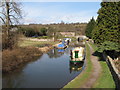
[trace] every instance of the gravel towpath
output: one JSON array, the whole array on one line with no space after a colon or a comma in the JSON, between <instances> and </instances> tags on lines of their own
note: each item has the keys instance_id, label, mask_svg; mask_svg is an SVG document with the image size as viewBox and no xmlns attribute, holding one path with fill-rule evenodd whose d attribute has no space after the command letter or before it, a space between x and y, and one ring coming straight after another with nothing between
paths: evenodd
<instances>
[{"instance_id":1,"label":"gravel towpath","mask_svg":"<svg viewBox=\"0 0 120 90\"><path fill-rule=\"evenodd\" d=\"M92 63L93 67L93 68L92 72L88 79L84 84L85 85L83 85L79 88L92 88L92 87L96 81L98 79L101 72L101 66L99 62L98 57L93 55L94 51L92 47L91 47L89 43L88 44L90 48L90 52L91 56L90 59Z\"/></svg>"}]
</instances>

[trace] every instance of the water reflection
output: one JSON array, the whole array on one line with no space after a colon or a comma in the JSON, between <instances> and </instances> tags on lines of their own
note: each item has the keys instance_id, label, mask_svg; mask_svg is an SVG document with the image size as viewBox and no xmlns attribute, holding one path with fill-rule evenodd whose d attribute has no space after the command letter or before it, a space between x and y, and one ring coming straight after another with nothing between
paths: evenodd
<instances>
[{"instance_id":1,"label":"water reflection","mask_svg":"<svg viewBox=\"0 0 120 90\"><path fill-rule=\"evenodd\" d=\"M82 62L77 63L75 64L71 62L69 62L70 69L69 67L70 71L70 73L71 73L75 71L79 71L82 70L82 67L84 63Z\"/></svg>"},{"instance_id":2,"label":"water reflection","mask_svg":"<svg viewBox=\"0 0 120 90\"><path fill-rule=\"evenodd\" d=\"M60 53L64 53L65 51L65 49L58 49L57 51Z\"/></svg>"},{"instance_id":3,"label":"water reflection","mask_svg":"<svg viewBox=\"0 0 120 90\"><path fill-rule=\"evenodd\" d=\"M55 48L51 50L46 54L50 57L48 58L57 58L63 55L65 50L63 49L55 49Z\"/></svg>"},{"instance_id":4,"label":"water reflection","mask_svg":"<svg viewBox=\"0 0 120 90\"><path fill-rule=\"evenodd\" d=\"M17 69L9 74L10 73L6 73L2 74L2 88L16 88L21 86L25 80L26 79L25 76L26 76L24 72L24 70L28 64L31 64L38 60L38 57L39 57L40 60L41 56L37 56L37 57L34 57L32 62L31 60L29 63L27 63L21 64L18 69ZM34 60L35 60L36 61L34 61ZM21 84L21 82L22 82L22 83Z\"/></svg>"},{"instance_id":5,"label":"water reflection","mask_svg":"<svg viewBox=\"0 0 120 90\"><path fill-rule=\"evenodd\" d=\"M2 87L5 88L15 88L19 86L20 86L21 82L24 82L24 77L22 71L18 71L16 74L15 72L10 74L5 75L5 79L3 75L2 83ZM18 78L17 80L15 79ZM21 78L22 78L22 79L21 80Z\"/></svg>"},{"instance_id":6,"label":"water reflection","mask_svg":"<svg viewBox=\"0 0 120 90\"><path fill-rule=\"evenodd\" d=\"M72 80L78 75L79 75L82 70L83 63L77 63L76 65L70 62L70 50L75 47L70 47L69 45L69 48L63 49L57 49L55 48L51 50L47 53L44 53L39 59L35 61L25 65L25 66L20 69L22 70L6 75L3 76L3 81L2 83L4 88L60 88L62 87ZM52 59L55 58L54 60ZM72 73L73 72L75 73Z\"/></svg>"}]
</instances>

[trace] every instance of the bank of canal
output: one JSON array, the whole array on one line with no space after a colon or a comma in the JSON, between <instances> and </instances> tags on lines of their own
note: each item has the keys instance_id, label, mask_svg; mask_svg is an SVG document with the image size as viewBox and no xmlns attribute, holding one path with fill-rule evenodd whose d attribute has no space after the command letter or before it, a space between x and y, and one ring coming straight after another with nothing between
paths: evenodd
<instances>
[{"instance_id":1,"label":"bank of canal","mask_svg":"<svg viewBox=\"0 0 120 90\"><path fill-rule=\"evenodd\" d=\"M61 88L73 79L78 75L79 75L84 68L79 65L80 66L75 66L72 64L70 64L70 50L74 47L69 47L68 49L67 47L65 51L64 51L56 49L53 49L48 52L49 53L44 53L39 59L33 62L28 63L28 64L21 68L21 70L11 73L12 74L3 75L3 88Z\"/></svg>"}]
</instances>

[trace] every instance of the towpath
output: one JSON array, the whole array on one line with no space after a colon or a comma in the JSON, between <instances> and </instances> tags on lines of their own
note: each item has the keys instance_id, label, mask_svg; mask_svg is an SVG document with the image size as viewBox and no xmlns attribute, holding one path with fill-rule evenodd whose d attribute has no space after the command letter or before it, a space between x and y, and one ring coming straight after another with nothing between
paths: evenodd
<instances>
[{"instance_id":1,"label":"towpath","mask_svg":"<svg viewBox=\"0 0 120 90\"><path fill-rule=\"evenodd\" d=\"M90 59L92 63L93 67L92 73L91 74L88 79L89 80L85 80L87 81L79 88L92 88L92 87L96 81L98 79L101 72L101 66L99 62L98 57L93 55L94 51L90 44L88 42L88 44L90 48L90 52L91 56Z\"/></svg>"}]
</instances>

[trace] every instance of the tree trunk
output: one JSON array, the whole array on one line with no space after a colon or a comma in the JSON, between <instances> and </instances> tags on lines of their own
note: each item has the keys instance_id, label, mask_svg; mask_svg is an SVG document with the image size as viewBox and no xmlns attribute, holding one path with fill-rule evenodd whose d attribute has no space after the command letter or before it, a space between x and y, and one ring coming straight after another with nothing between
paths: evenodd
<instances>
[{"instance_id":1,"label":"tree trunk","mask_svg":"<svg viewBox=\"0 0 120 90\"><path fill-rule=\"evenodd\" d=\"M6 2L6 10L7 12L6 15L7 13L6 18L6 31L8 38L9 36L10 23L9 10L10 6L9 8L9 2Z\"/></svg>"},{"instance_id":2,"label":"tree trunk","mask_svg":"<svg viewBox=\"0 0 120 90\"><path fill-rule=\"evenodd\" d=\"M6 38L8 43L6 44L8 44L7 47L11 49L12 49L11 41L10 34L10 5L9 7L10 2L6 2Z\"/></svg>"},{"instance_id":3,"label":"tree trunk","mask_svg":"<svg viewBox=\"0 0 120 90\"><path fill-rule=\"evenodd\" d=\"M55 43L55 32L53 32L53 39Z\"/></svg>"}]
</instances>

